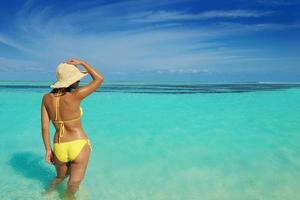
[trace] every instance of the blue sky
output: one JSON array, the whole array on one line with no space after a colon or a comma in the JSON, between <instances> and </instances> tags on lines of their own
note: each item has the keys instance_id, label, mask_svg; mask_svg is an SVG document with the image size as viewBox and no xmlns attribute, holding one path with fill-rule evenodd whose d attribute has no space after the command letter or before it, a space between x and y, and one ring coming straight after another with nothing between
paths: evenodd
<instances>
[{"instance_id":1,"label":"blue sky","mask_svg":"<svg viewBox=\"0 0 300 200\"><path fill-rule=\"evenodd\" d=\"M100 71L107 80L172 81L300 81L300 0L214 0L156 0L116 1L72 1L13 0L9 1L1 1L0 34L0 80L36 80L55 81L55 68L62 61L69 58L77 58L85 60Z\"/></svg>"}]
</instances>

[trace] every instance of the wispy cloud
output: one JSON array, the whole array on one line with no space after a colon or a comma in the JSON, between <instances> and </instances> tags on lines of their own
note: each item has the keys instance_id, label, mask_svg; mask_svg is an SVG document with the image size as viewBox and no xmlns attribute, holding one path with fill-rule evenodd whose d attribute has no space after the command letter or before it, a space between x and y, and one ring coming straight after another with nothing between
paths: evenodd
<instances>
[{"instance_id":1,"label":"wispy cloud","mask_svg":"<svg viewBox=\"0 0 300 200\"><path fill-rule=\"evenodd\" d=\"M28 1L20 11L13 23L15 27L14 35L4 34L0 35L0 41L21 51L28 55L28 59L24 62L20 59L13 60L1 58L0 62L1 70L7 70L6 66L13 70L24 66L29 70L54 71L54 67L61 61L71 57L76 57L84 59L98 67L114 74L118 74L134 72L148 72L186 74L198 74L222 70L225 63L232 68L238 67L235 62L241 63L264 58L264 54L257 54L257 48L253 52L253 47L232 46L228 44L237 36L247 35L261 31L278 31L290 29L298 29L300 25L296 23L285 24L270 22L259 22L255 20L268 16L276 15L276 12L267 10L263 11L253 10L231 10L215 9L192 13L185 9L164 9L164 6L177 3L181 3L184 1L163 1L156 3L146 0L141 1L122 1L114 3L98 4L87 2L72 5L65 9L59 9L53 5L41 7L35 6L34 1ZM205 22L214 21L210 23L192 25L187 25L185 21L197 21L198 19ZM254 19L254 22L242 23L232 19L246 19ZM82 5L86 9L79 9Z\"/></svg>"},{"instance_id":2,"label":"wispy cloud","mask_svg":"<svg viewBox=\"0 0 300 200\"><path fill-rule=\"evenodd\" d=\"M182 74L188 74L199 75L207 73L209 73L209 70L205 68L201 69L197 68L190 68L186 67L188 68L174 69L159 69L143 70L139 70L138 73L143 74L149 73L156 74L172 75L177 74L181 75Z\"/></svg>"},{"instance_id":3,"label":"wispy cloud","mask_svg":"<svg viewBox=\"0 0 300 200\"><path fill-rule=\"evenodd\" d=\"M0 71L5 72L17 72L19 73L31 71L40 72L45 72L45 67L44 69L43 64L37 61L26 60L22 59L12 59L1 57L0 58Z\"/></svg>"},{"instance_id":4,"label":"wispy cloud","mask_svg":"<svg viewBox=\"0 0 300 200\"><path fill-rule=\"evenodd\" d=\"M277 31L292 30L299 29L300 27L300 23L290 23L286 24L274 23L260 23L250 24L235 22L221 22L219 23L218 23L220 27L224 27L222 28L227 29L234 31L232 32L238 32L243 31L241 32L254 31Z\"/></svg>"},{"instance_id":5,"label":"wispy cloud","mask_svg":"<svg viewBox=\"0 0 300 200\"><path fill-rule=\"evenodd\" d=\"M159 11L150 11L137 13L130 16L131 21L138 22L159 22L168 21L189 20L203 20L219 18L223 19L230 18L248 18L255 17L255 18L264 16L269 15L273 13L272 11L268 11L260 12L262 11L240 10L217 10L207 11L200 13L193 14L187 13L183 11L167 11L161 10Z\"/></svg>"},{"instance_id":6,"label":"wispy cloud","mask_svg":"<svg viewBox=\"0 0 300 200\"><path fill-rule=\"evenodd\" d=\"M22 51L28 52L31 51L31 50L18 42L17 42L12 38L8 37L10 36L5 36L0 33L0 43L2 43L6 45L16 49Z\"/></svg>"},{"instance_id":7,"label":"wispy cloud","mask_svg":"<svg viewBox=\"0 0 300 200\"><path fill-rule=\"evenodd\" d=\"M277 5L288 6L293 5L300 4L299 0L256 0L258 3L272 5Z\"/></svg>"}]
</instances>

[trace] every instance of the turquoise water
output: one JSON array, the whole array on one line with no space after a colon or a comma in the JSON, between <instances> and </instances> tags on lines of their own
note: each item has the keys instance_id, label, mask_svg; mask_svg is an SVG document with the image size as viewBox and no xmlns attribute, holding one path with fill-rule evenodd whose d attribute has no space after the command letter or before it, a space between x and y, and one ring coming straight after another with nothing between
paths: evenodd
<instances>
[{"instance_id":1,"label":"turquoise water","mask_svg":"<svg viewBox=\"0 0 300 200\"><path fill-rule=\"evenodd\" d=\"M83 126L91 141L93 148L85 178L77 195L78 199L159 200L196 200L200 199L211 200L251 200L255 199L272 200L296 200L300 195L300 86L296 84L178 84L163 83L159 84L125 82L127 83L104 83L99 91L86 98L81 105L84 111L83 118ZM50 90L45 83L18 82L20 83L0 82L0 89L0 124L1 153L0 166L0 199L60 199L66 187L66 181L50 196L46 198L43 194L47 184L55 175L54 167L44 162L44 148L41 136L40 119L40 105L42 95ZM51 124L51 139L55 130Z\"/></svg>"}]
</instances>

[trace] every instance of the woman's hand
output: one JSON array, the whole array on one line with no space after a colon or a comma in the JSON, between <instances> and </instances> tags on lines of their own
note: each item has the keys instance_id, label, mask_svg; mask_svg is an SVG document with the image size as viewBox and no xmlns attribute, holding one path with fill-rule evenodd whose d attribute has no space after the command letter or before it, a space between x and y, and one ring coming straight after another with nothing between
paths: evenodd
<instances>
[{"instance_id":1,"label":"woman's hand","mask_svg":"<svg viewBox=\"0 0 300 200\"><path fill-rule=\"evenodd\" d=\"M52 150L48 150L50 151L46 151L45 160L50 164L54 164L54 158Z\"/></svg>"},{"instance_id":2,"label":"woman's hand","mask_svg":"<svg viewBox=\"0 0 300 200\"><path fill-rule=\"evenodd\" d=\"M77 65L81 65L85 63L85 61L77 59L71 59L64 61L69 64Z\"/></svg>"}]
</instances>

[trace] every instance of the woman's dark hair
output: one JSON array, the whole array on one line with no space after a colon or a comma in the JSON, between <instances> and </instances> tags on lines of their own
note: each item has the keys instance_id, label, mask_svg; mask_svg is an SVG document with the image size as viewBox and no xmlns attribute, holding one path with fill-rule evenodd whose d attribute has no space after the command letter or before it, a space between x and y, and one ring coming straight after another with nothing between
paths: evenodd
<instances>
[{"instance_id":1,"label":"woman's dark hair","mask_svg":"<svg viewBox=\"0 0 300 200\"><path fill-rule=\"evenodd\" d=\"M62 89L64 88L53 88L51 92L49 93L56 93L60 90L63 89L65 93L66 92L71 92L73 88L70 86L69 87Z\"/></svg>"}]
</instances>

